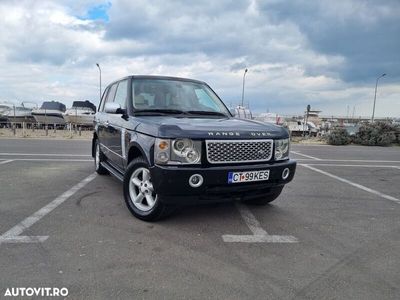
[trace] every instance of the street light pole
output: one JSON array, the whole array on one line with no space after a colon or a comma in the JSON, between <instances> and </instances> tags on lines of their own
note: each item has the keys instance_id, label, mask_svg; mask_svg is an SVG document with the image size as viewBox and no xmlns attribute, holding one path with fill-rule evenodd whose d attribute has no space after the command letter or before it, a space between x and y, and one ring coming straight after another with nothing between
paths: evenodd
<instances>
[{"instance_id":1,"label":"street light pole","mask_svg":"<svg viewBox=\"0 0 400 300\"><path fill-rule=\"evenodd\" d=\"M385 72L384 74L383 74L376 79L376 84L375 89L374 100L373 109L372 118L371 122L373 123L374 122L375 108L376 102L377 88L379 79L387 75L386 74Z\"/></svg>"},{"instance_id":2,"label":"street light pole","mask_svg":"<svg viewBox=\"0 0 400 300\"><path fill-rule=\"evenodd\" d=\"M101 73L101 69L99 63L96 63L97 68L98 66L99 72L99 99L101 102L102 88L102 84Z\"/></svg>"},{"instance_id":3,"label":"street light pole","mask_svg":"<svg viewBox=\"0 0 400 300\"><path fill-rule=\"evenodd\" d=\"M242 94L242 108L244 105L244 94L245 80L245 76L248 71L248 69L246 68L243 75L243 79Z\"/></svg>"}]
</instances>

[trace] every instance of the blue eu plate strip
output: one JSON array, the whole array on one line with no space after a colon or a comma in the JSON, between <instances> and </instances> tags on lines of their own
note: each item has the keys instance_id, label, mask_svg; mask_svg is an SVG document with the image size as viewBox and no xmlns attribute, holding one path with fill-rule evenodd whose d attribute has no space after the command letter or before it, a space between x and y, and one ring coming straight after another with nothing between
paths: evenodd
<instances>
[{"instance_id":1,"label":"blue eu plate strip","mask_svg":"<svg viewBox=\"0 0 400 300\"><path fill-rule=\"evenodd\" d=\"M228 183L232 183L233 181L233 172L229 172L228 175Z\"/></svg>"}]
</instances>

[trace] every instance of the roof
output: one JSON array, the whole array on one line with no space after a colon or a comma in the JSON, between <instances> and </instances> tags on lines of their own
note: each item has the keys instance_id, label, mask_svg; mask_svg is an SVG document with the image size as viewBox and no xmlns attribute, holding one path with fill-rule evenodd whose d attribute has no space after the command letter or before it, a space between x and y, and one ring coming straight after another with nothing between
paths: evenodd
<instances>
[{"instance_id":1,"label":"roof","mask_svg":"<svg viewBox=\"0 0 400 300\"><path fill-rule=\"evenodd\" d=\"M131 75L116 80L110 83L108 86L114 83L122 80L131 78L134 79L145 79L162 80L166 80L183 81L192 82L200 84L206 84L205 82L193 79L178 77L167 76L155 75Z\"/></svg>"}]
</instances>

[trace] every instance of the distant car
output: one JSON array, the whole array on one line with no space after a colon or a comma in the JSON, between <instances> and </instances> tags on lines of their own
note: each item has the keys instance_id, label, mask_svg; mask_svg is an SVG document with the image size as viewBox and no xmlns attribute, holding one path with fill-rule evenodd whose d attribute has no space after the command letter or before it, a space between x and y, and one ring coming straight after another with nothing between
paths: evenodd
<instances>
[{"instance_id":1,"label":"distant car","mask_svg":"<svg viewBox=\"0 0 400 300\"><path fill-rule=\"evenodd\" d=\"M129 76L110 84L105 91L95 117L95 128L92 146L92 152L97 173L102 174L111 173L123 182L123 190L126 204L133 215L141 219L149 221L155 220L169 213L176 205L222 201L230 201L238 199L254 204L267 204L279 196L285 184L291 181L295 173L296 162L289 159L289 135L287 130L278 126L245 119L234 118L224 104L208 85L203 82L188 79L154 76Z\"/></svg>"}]
</instances>

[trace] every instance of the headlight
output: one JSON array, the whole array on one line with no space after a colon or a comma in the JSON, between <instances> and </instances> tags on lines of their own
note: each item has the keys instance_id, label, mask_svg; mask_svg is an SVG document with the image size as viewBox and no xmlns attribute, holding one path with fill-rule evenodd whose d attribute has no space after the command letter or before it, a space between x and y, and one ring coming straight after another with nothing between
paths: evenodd
<instances>
[{"instance_id":1,"label":"headlight","mask_svg":"<svg viewBox=\"0 0 400 300\"><path fill-rule=\"evenodd\" d=\"M157 138L155 142L154 155L156 164L201 164L201 141L194 141L190 139L177 139L173 140L165 139L161 139Z\"/></svg>"},{"instance_id":2,"label":"headlight","mask_svg":"<svg viewBox=\"0 0 400 300\"><path fill-rule=\"evenodd\" d=\"M179 156L182 157L186 156L185 155L185 151L187 151L187 149L192 149L193 147L193 141L189 139L178 139L172 141L173 149L174 153Z\"/></svg>"},{"instance_id":3,"label":"headlight","mask_svg":"<svg viewBox=\"0 0 400 300\"><path fill-rule=\"evenodd\" d=\"M274 154L275 160L284 160L289 158L289 139L282 139L280 140L275 140L275 156Z\"/></svg>"}]
</instances>

